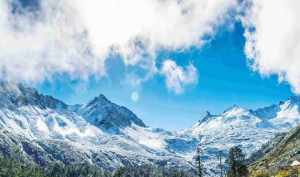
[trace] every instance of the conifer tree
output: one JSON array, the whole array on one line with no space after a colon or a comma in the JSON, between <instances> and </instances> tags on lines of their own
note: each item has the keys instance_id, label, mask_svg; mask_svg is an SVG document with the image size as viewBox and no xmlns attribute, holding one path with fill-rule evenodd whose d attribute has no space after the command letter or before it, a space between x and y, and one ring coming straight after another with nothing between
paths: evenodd
<instances>
[{"instance_id":1,"label":"conifer tree","mask_svg":"<svg viewBox=\"0 0 300 177\"><path fill-rule=\"evenodd\" d=\"M226 162L227 162L229 168L227 173L227 177L247 177L248 175L248 170L245 161L245 155L242 151L237 145L236 147L232 147L229 152L229 156Z\"/></svg>"},{"instance_id":2,"label":"conifer tree","mask_svg":"<svg viewBox=\"0 0 300 177\"><path fill-rule=\"evenodd\" d=\"M201 148L200 143L197 148L197 152L196 159L197 165L198 177L202 177L204 176L203 171L203 167L201 159L202 153L202 146Z\"/></svg>"},{"instance_id":3,"label":"conifer tree","mask_svg":"<svg viewBox=\"0 0 300 177\"><path fill-rule=\"evenodd\" d=\"M223 177L223 170L222 157L222 151L220 151L218 155L219 161L220 175L220 177Z\"/></svg>"}]
</instances>

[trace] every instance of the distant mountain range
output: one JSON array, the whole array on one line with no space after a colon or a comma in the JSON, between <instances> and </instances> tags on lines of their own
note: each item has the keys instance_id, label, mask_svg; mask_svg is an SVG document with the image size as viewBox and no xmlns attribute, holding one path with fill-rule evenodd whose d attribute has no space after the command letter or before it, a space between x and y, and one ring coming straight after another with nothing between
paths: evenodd
<instances>
[{"instance_id":1,"label":"distant mountain range","mask_svg":"<svg viewBox=\"0 0 300 177\"><path fill-rule=\"evenodd\" d=\"M186 169L194 169L194 161L195 151L199 143L203 150L203 160L208 175L215 176L218 171L217 155L221 153L225 159L229 147L239 145L249 155L261 148L261 146L281 132L286 132L300 123L300 98L292 97L285 101L275 105L255 110L242 108L236 105L228 109L219 115L213 115L209 113L192 127L181 131L172 132L161 129L149 128L144 122L128 109L111 102L104 95L100 95L85 105L69 105L50 96L40 94L35 89L19 84L0 82L0 153L5 156L16 157L30 163L35 163L43 167L53 162L60 162L68 164L87 162L106 169L114 169L120 166L131 164L149 164Z\"/></svg>"}]
</instances>

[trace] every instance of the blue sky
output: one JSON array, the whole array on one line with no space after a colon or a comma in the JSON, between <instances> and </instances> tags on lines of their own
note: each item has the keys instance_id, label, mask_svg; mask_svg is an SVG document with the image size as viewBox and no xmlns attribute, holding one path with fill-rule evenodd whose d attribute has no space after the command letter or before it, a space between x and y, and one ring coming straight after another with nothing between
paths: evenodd
<instances>
[{"instance_id":1,"label":"blue sky","mask_svg":"<svg viewBox=\"0 0 300 177\"><path fill-rule=\"evenodd\" d=\"M57 76L55 80L50 82L44 82L37 87L42 93L52 95L70 104L81 103L85 103L101 93L105 95L112 101L125 106L132 110L150 126L165 128L170 130L184 128L190 126L200 119L204 114L208 110L216 114L233 105L237 104L247 108L255 108L272 104L286 99L292 95L288 83L279 83L277 76L263 77L256 72L252 71L248 64L244 51L245 40L243 35L245 30L240 23L235 23L232 27L228 28L228 24L221 26L213 39L202 48L193 47L183 51L177 51L173 52L163 51L159 52L158 66L165 58L172 58L180 65L185 66L192 62L199 72L199 79L196 85L188 86L182 94L176 94L166 88L164 78L160 76L156 76L149 80L137 89L123 83L125 72L125 67L121 59L113 58L108 63L109 73L107 77L103 78L91 78L85 82L74 80L67 76ZM138 102L131 101L131 92L136 90L140 93L140 98Z\"/></svg>"},{"instance_id":2,"label":"blue sky","mask_svg":"<svg viewBox=\"0 0 300 177\"><path fill-rule=\"evenodd\" d=\"M277 103L295 94L300 94L300 26L297 20L300 16L299 9L300 1L294 0L289 1L281 0L276 1L260 0L187 0L183 1L171 0L134 0L128 1L120 0L94 1L68 0L1 0L0 8L0 78L32 84L41 92L58 98L69 104L83 104L102 94L115 103L126 106L134 112L150 126L164 128L171 130L189 127L202 118L206 111L216 114L235 104L251 109Z\"/></svg>"}]
</instances>

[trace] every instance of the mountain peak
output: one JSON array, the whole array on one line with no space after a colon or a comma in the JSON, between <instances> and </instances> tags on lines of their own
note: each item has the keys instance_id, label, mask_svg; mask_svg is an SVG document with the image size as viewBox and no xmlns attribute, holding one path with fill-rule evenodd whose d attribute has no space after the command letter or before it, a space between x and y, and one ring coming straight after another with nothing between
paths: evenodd
<instances>
[{"instance_id":1,"label":"mountain peak","mask_svg":"<svg viewBox=\"0 0 300 177\"><path fill-rule=\"evenodd\" d=\"M100 95L95 98L95 99L100 100L110 101L106 98L106 96L102 94L101 94Z\"/></svg>"},{"instance_id":2,"label":"mountain peak","mask_svg":"<svg viewBox=\"0 0 300 177\"><path fill-rule=\"evenodd\" d=\"M206 116L204 117L211 117L213 115L208 111L206 111Z\"/></svg>"},{"instance_id":3,"label":"mountain peak","mask_svg":"<svg viewBox=\"0 0 300 177\"><path fill-rule=\"evenodd\" d=\"M13 109L20 106L26 106L30 105L33 106L37 106L41 108L46 108L46 107L54 109L61 108L67 108L67 105L61 101L56 99L51 96L46 96L39 93L36 89L29 87L28 87L21 83L15 83L11 82L1 81L0 84L0 106L5 107L11 108Z\"/></svg>"},{"instance_id":4,"label":"mountain peak","mask_svg":"<svg viewBox=\"0 0 300 177\"><path fill-rule=\"evenodd\" d=\"M135 124L142 127L146 127L142 120L138 118L135 114L128 109L122 106L120 106L114 103L109 100L102 94L100 94L100 95L96 97L86 105L81 108L78 112L84 117L92 124L96 125L95 126L103 128L103 129L118 132L120 128L122 128L130 126L133 124Z\"/></svg>"},{"instance_id":5,"label":"mountain peak","mask_svg":"<svg viewBox=\"0 0 300 177\"><path fill-rule=\"evenodd\" d=\"M0 92L7 92L9 91L14 92L18 92L19 90L18 84L14 83L11 83L4 81L1 80L0 83Z\"/></svg>"},{"instance_id":6,"label":"mountain peak","mask_svg":"<svg viewBox=\"0 0 300 177\"><path fill-rule=\"evenodd\" d=\"M112 103L102 94L100 94L100 95L96 97L91 101L87 104L90 105L88 106L93 105L100 103L102 104L105 103Z\"/></svg>"},{"instance_id":7,"label":"mountain peak","mask_svg":"<svg viewBox=\"0 0 300 177\"><path fill-rule=\"evenodd\" d=\"M249 110L241 107L238 105L234 104L234 105L224 111L223 114L224 116L231 117L244 115L249 113Z\"/></svg>"},{"instance_id":8,"label":"mountain peak","mask_svg":"<svg viewBox=\"0 0 300 177\"><path fill-rule=\"evenodd\" d=\"M238 105L237 104L233 104L233 105L226 109L225 109L223 113L224 113L234 110L242 108Z\"/></svg>"},{"instance_id":9,"label":"mountain peak","mask_svg":"<svg viewBox=\"0 0 300 177\"><path fill-rule=\"evenodd\" d=\"M292 103L296 104L300 104L300 96L293 96L289 97L288 101L290 101Z\"/></svg>"},{"instance_id":10,"label":"mountain peak","mask_svg":"<svg viewBox=\"0 0 300 177\"><path fill-rule=\"evenodd\" d=\"M214 117L216 117L209 112L210 111L206 111L206 115L200 120L199 119L199 124L201 124L210 120Z\"/></svg>"}]
</instances>

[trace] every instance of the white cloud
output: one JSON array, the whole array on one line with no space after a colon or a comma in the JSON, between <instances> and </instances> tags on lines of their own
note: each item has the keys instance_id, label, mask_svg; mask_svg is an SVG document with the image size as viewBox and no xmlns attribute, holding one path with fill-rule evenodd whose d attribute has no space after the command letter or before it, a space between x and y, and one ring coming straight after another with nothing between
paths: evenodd
<instances>
[{"instance_id":1,"label":"white cloud","mask_svg":"<svg viewBox=\"0 0 300 177\"><path fill-rule=\"evenodd\" d=\"M58 73L66 73L75 77L86 77L90 75L105 75L105 60L111 51L121 53L127 65L136 65L155 73L155 62L145 62L145 60L155 60L156 51L162 49L173 50L186 48L196 45L201 46L204 42L202 37L214 34L214 27L223 21L228 10L236 5L236 0L187 0L183 1L173 0L102 0L98 1L92 0L47 0L39 1L41 6L38 11L19 14L11 14L10 0L1 0L0 5L0 63L1 77L5 76L12 80L39 81Z\"/></svg>"},{"instance_id":2,"label":"white cloud","mask_svg":"<svg viewBox=\"0 0 300 177\"><path fill-rule=\"evenodd\" d=\"M277 74L282 82L284 80L289 82L296 93L300 94L300 25L299 21L300 17L300 0L253 0L251 8L243 19L243 23L247 28L245 35L247 40L245 50L247 56L253 64L253 68L264 75L268 75Z\"/></svg>"},{"instance_id":3,"label":"white cloud","mask_svg":"<svg viewBox=\"0 0 300 177\"><path fill-rule=\"evenodd\" d=\"M183 92L185 86L197 83L198 79L197 69L191 64L184 68L180 66L178 66L173 60L167 59L169 60L165 60L161 69L161 73L165 76L166 80L166 84L168 88L168 89L172 90L176 93L178 94Z\"/></svg>"},{"instance_id":4,"label":"white cloud","mask_svg":"<svg viewBox=\"0 0 300 177\"><path fill-rule=\"evenodd\" d=\"M103 74L103 61L98 58L94 57L87 52L89 45L84 36L84 29L81 23L77 19L73 9L66 3L62 1L40 1L41 5L40 11L36 12L28 12L12 14L10 0L2 0L0 4L0 62L1 76L13 80L40 81L56 73L67 73L71 75L85 77L90 74Z\"/></svg>"},{"instance_id":5,"label":"white cloud","mask_svg":"<svg viewBox=\"0 0 300 177\"><path fill-rule=\"evenodd\" d=\"M204 42L201 38L205 35L211 35L214 31L214 26L222 22L227 11L236 5L236 0L187 0L183 1L173 0L131 0L127 1L121 0L98 1L90 0L85 1L77 0L77 6L80 10L80 14L88 30L94 49L99 53L106 53L109 48L113 45L127 57L127 63L136 63L136 58L131 54L139 53L141 48L134 46L135 42L141 41L144 49L148 51L153 52L158 49L163 48L173 50L180 48L186 48L195 45L200 45Z\"/></svg>"}]
</instances>

